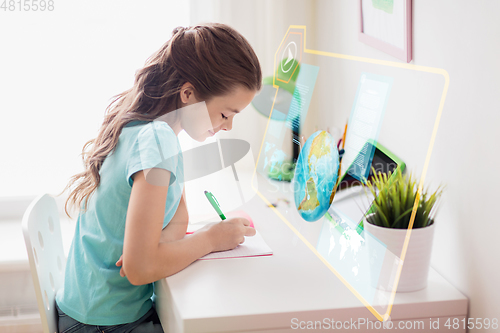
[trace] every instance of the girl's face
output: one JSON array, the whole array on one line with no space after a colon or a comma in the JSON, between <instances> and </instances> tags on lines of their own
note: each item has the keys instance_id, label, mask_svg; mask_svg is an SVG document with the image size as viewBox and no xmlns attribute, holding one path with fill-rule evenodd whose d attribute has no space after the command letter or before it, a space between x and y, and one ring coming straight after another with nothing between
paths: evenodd
<instances>
[{"instance_id":1,"label":"girl's face","mask_svg":"<svg viewBox=\"0 0 500 333\"><path fill-rule=\"evenodd\" d=\"M193 92L193 88L190 83L186 83L182 88L180 94L184 109L180 109L181 113L181 127L194 139L200 142L222 130L228 131L231 130L234 116L249 105L257 92L248 89L242 86L238 86L226 95L214 97L204 103L196 99Z\"/></svg>"}]
</instances>

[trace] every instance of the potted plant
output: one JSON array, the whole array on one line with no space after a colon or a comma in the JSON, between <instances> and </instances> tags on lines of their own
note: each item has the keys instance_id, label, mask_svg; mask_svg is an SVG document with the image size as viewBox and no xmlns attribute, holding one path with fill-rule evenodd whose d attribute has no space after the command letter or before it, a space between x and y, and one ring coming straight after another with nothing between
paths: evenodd
<instances>
[{"instance_id":1,"label":"potted plant","mask_svg":"<svg viewBox=\"0 0 500 333\"><path fill-rule=\"evenodd\" d=\"M419 290L426 287L429 269L435 223L434 219L437 209L437 204L443 192L441 185L431 194L428 188L422 190L416 210L415 216L412 223L412 214L417 197L419 182L411 175L401 173L389 174L378 173L374 171L370 181L366 182L367 194L375 196L371 207L365 217L364 223L365 237L370 257L372 281L372 285L380 289L392 291L401 258L404 262L397 288L397 292L406 292ZM405 253L403 255L403 247L407 236L411 236Z\"/></svg>"}]
</instances>

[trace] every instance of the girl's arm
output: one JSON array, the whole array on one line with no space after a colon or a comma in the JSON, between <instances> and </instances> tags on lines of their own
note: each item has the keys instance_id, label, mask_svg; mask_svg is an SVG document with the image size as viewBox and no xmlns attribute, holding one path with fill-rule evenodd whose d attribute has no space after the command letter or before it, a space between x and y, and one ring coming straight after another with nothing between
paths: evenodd
<instances>
[{"instance_id":1,"label":"girl's arm","mask_svg":"<svg viewBox=\"0 0 500 333\"><path fill-rule=\"evenodd\" d=\"M190 236L169 242L160 242L162 230L165 204L168 190L168 186L159 186L150 184L146 181L144 171L139 171L132 176L134 180L127 213L123 253L123 269L124 273L132 284L137 285L147 284L177 273L199 258L211 252L232 249L244 241L244 236L255 236L255 230L248 226L249 222L241 217L220 222L198 231ZM147 177L161 177L166 180L167 185L171 173L162 169L152 169L148 172L158 173L156 175L152 174Z\"/></svg>"},{"instance_id":2,"label":"girl's arm","mask_svg":"<svg viewBox=\"0 0 500 333\"><path fill-rule=\"evenodd\" d=\"M185 194L185 187L184 189L176 212L167 226L163 229L161 233L160 242L169 242L179 240L183 238L186 234L187 229L189 221L189 217L186 203Z\"/></svg>"},{"instance_id":3,"label":"girl's arm","mask_svg":"<svg viewBox=\"0 0 500 333\"><path fill-rule=\"evenodd\" d=\"M176 212L167 226L163 229L161 233L160 242L169 242L182 239L186 235L189 219L188 212L186 204L185 195L185 189L183 189L183 195L182 195ZM115 266L122 266L123 260L123 254L117 262ZM121 276L125 276L123 268L120 271Z\"/></svg>"}]
</instances>

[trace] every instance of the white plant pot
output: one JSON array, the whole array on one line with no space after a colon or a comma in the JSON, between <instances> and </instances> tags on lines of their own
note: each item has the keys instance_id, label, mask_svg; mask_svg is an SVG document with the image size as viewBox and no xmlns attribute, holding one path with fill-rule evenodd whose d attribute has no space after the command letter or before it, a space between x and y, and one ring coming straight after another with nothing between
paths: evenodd
<instances>
[{"instance_id":1,"label":"white plant pot","mask_svg":"<svg viewBox=\"0 0 500 333\"><path fill-rule=\"evenodd\" d=\"M371 275L372 286L383 290L392 291L398 266L407 232L407 229L396 229L377 226L370 223L365 220L364 223L365 237L371 265L370 269ZM416 228L411 230L410 239L397 289L397 292L408 292L420 290L427 286L428 274L430 263L435 223L430 224L432 225L422 228ZM381 243L386 245L388 252L381 256Z\"/></svg>"}]
</instances>

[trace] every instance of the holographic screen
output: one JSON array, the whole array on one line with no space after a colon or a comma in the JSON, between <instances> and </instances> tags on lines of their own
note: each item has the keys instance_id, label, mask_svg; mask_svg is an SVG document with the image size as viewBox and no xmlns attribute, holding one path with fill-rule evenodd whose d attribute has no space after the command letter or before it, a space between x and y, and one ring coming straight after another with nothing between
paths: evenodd
<instances>
[{"instance_id":1,"label":"holographic screen","mask_svg":"<svg viewBox=\"0 0 500 333\"><path fill-rule=\"evenodd\" d=\"M359 224L371 205L373 197L368 196L361 186L353 186L336 192L326 214L316 221L306 221L294 206L294 163L304 144L304 139L320 131L329 131L336 143L340 139L346 122L348 126L340 172L340 176L348 174L357 179L359 185L367 177L373 162L374 149L366 149L368 141L382 144L403 161L411 173L419 175L423 185L427 174L432 175L431 162L432 151L449 82L448 73L442 69L419 66L400 62L366 58L310 48L307 44L306 26L290 26L274 56L273 92L266 88L274 97L268 104L270 114L255 170L270 185L259 189L260 196L286 223L313 251L331 270L333 279L340 279L378 320L389 320L405 253L391 253L383 242L360 228ZM283 97L283 90L293 91L289 97ZM293 236L292 243L296 244L299 237ZM281 202L289 202L289 206L283 206ZM293 179L287 183L286 177Z\"/></svg>"}]
</instances>

